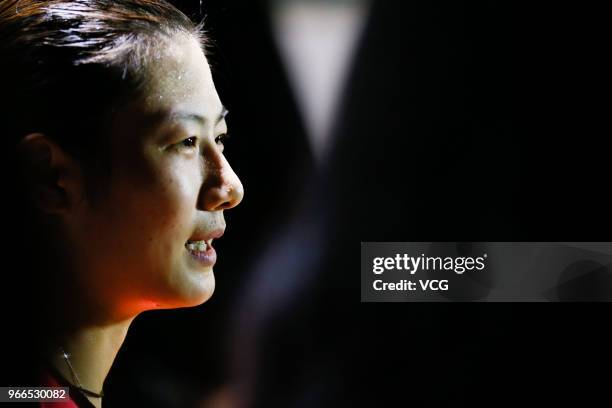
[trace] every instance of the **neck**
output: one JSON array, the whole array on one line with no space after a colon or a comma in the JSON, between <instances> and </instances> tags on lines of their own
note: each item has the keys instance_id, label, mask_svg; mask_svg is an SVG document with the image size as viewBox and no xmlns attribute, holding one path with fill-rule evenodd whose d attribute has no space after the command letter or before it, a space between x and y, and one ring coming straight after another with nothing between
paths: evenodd
<instances>
[{"instance_id":1,"label":"neck","mask_svg":"<svg viewBox=\"0 0 612 408\"><path fill-rule=\"evenodd\" d=\"M64 334L59 344L67 354L74 371L82 388L98 393L102 390L104 381L125 338L128 329L134 317L105 325L80 327ZM78 385L59 347L52 351L51 361L64 377L74 385ZM101 407L101 398L87 397L97 407Z\"/></svg>"}]
</instances>

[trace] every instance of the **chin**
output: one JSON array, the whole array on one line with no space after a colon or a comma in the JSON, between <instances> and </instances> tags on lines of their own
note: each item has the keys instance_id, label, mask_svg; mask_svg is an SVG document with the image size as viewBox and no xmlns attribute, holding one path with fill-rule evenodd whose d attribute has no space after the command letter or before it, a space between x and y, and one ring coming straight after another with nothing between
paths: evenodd
<instances>
[{"instance_id":1,"label":"chin","mask_svg":"<svg viewBox=\"0 0 612 408\"><path fill-rule=\"evenodd\" d=\"M215 289L215 278L211 267L211 270L203 275L198 277L195 282L190 282L189 286L186 291L187 292L183 298L184 305L181 307L194 307L203 304L211 298Z\"/></svg>"},{"instance_id":2,"label":"chin","mask_svg":"<svg viewBox=\"0 0 612 408\"><path fill-rule=\"evenodd\" d=\"M158 304L158 308L165 309L192 307L198 306L209 300L212 296L215 289L215 277L212 268L195 270L189 267L182 268L174 273L174 279L165 279L164 286L158 288L157 294Z\"/></svg>"}]
</instances>

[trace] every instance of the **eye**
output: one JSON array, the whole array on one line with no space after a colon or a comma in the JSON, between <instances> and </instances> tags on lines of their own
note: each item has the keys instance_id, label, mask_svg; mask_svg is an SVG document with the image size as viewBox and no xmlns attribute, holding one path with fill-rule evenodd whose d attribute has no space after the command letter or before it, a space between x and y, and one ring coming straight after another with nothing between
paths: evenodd
<instances>
[{"instance_id":1,"label":"eye","mask_svg":"<svg viewBox=\"0 0 612 408\"><path fill-rule=\"evenodd\" d=\"M195 147L197 144L197 137L193 136L183 140L179 144L180 147L191 148Z\"/></svg>"},{"instance_id":2,"label":"eye","mask_svg":"<svg viewBox=\"0 0 612 408\"><path fill-rule=\"evenodd\" d=\"M229 134L225 133L223 134L221 134L215 138L215 142L217 145L224 146L224 145L229 137Z\"/></svg>"}]
</instances>

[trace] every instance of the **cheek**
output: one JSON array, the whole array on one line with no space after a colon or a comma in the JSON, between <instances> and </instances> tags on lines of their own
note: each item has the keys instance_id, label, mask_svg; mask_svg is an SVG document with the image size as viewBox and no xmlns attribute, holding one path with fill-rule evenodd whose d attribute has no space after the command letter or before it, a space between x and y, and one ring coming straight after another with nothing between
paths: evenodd
<instances>
[{"instance_id":1,"label":"cheek","mask_svg":"<svg viewBox=\"0 0 612 408\"><path fill-rule=\"evenodd\" d=\"M122 296L130 298L147 294L157 296L167 290L169 286L178 284L183 281L177 278L176 272L182 268L184 243L193 232L197 214L198 173L183 166L159 166L148 171L133 171L112 183L109 197L102 211L96 212L90 220L96 220L87 228L89 232L96 231L96 242L95 251L91 251L92 244L80 249L88 254L88 265L103 274L103 278L96 273L100 279L113 288L122 288Z\"/></svg>"},{"instance_id":2,"label":"cheek","mask_svg":"<svg viewBox=\"0 0 612 408\"><path fill-rule=\"evenodd\" d=\"M200 277L187 273L184 244L193 232L197 219L197 177L186 172L165 172L164 177L158 178L156 182L150 183L146 194L154 204L150 208L151 214L155 214L150 220L142 219L149 238L147 242L142 244L147 248L141 252L144 259L138 259L138 256L133 257L140 279L136 283L134 293L141 295L145 293L165 304L173 299L200 299L202 288L209 286L210 277ZM197 281L203 279L203 284ZM205 293L212 292L212 288ZM198 300L195 304L203 302Z\"/></svg>"},{"instance_id":3,"label":"cheek","mask_svg":"<svg viewBox=\"0 0 612 408\"><path fill-rule=\"evenodd\" d=\"M196 210L200 183L201 179L196 170L195 166L178 165L174 166L169 165L162 169L155 179L150 190L154 195L158 195L160 201L166 204L168 216L174 216L180 218L192 214Z\"/></svg>"},{"instance_id":4,"label":"cheek","mask_svg":"<svg viewBox=\"0 0 612 408\"><path fill-rule=\"evenodd\" d=\"M124 173L123 177L116 179L112 184L107 210L98 220L100 234L106 235L106 239L115 250L122 252L126 256L133 252L134 247L139 247L140 254L167 253L178 239L187 239L192 229L196 211L199 177L193 166L165 165L161 163L142 163L142 166L133 166L132 170Z\"/></svg>"},{"instance_id":5,"label":"cheek","mask_svg":"<svg viewBox=\"0 0 612 408\"><path fill-rule=\"evenodd\" d=\"M194 171L184 166L165 166L151 173L151 177L144 179L134 188L132 196L133 207L140 214L144 215L146 223L150 229L150 233L157 235L157 239L161 239L160 235L173 235L172 232L184 233L184 228L189 228L195 214L198 192L197 184L198 180Z\"/></svg>"}]
</instances>

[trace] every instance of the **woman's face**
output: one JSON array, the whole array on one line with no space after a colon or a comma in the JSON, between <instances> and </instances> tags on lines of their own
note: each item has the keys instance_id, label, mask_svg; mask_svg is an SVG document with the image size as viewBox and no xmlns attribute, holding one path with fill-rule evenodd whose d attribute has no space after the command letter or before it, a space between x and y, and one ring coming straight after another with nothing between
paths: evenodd
<instances>
[{"instance_id":1,"label":"woman's face","mask_svg":"<svg viewBox=\"0 0 612 408\"><path fill-rule=\"evenodd\" d=\"M118 111L111 127L111 172L107 194L96 202L83 205L71 228L78 281L89 290L94 302L113 307L115 313L132 314L148 309L192 306L200 304L211 296L215 285L213 270L215 254L209 243L220 236L226 228L224 211L239 204L243 196L243 187L223 154L223 137L227 132L224 108L216 91L207 61L197 41L190 36L180 35L167 44L161 44L154 62L145 70L147 81L143 98Z\"/></svg>"}]
</instances>

